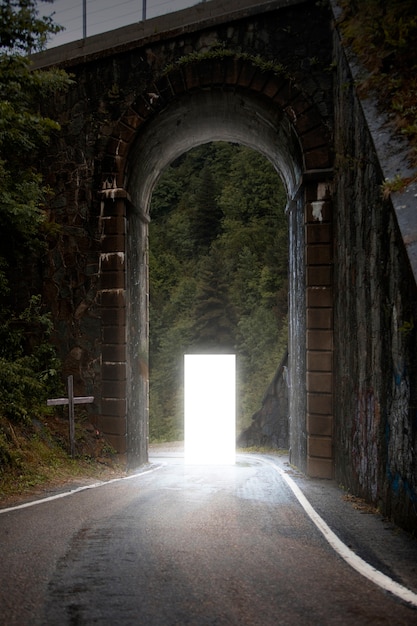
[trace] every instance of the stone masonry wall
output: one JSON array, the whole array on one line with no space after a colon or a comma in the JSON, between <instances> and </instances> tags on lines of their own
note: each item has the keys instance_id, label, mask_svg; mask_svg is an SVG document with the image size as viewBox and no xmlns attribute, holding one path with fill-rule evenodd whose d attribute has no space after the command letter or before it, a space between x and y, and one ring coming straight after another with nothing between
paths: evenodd
<instances>
[{"instance_id":1,"label":"stone masonry wall","mask_svg":"<svg viewBox=\"0 0 417 626\"><path fill-rule=\"evenodd\" d=\"M335 96L335 147L336 151L334 237L335 255L335 440L336 478L345 488L375 504L383 513L410 530L417 531L417 338L415 324L417 317L417 292L391 202L382 196L383 175L344 54L336 36L335 41L335 60L338 69Z\"/></svg>"},{"instance_id":2,"label":"stone masonry wall","mask_svg":"<svg viewBox=\"0 0 417 626\"><path fill-rule=\"evenodd\" d=\"M201 30L198 24L171 33L152 32L142 44L132 41L125 46L112 38L121 33L103 35L103 52L97 51L90 57L83 57L78 43L66 47L63 66L73 75L74 82L68 93L50 102L52 116L58 116L62 129L44 155L43 170L54 193L49 208L51 227L55 230L44 265L43 279L45 298L52 308L56 327L56 340L64 366L64 375L73 374L76 394L95 395L92 418L98 428L105 431L111 444L123 453L127 448L127 440L141 440L139 457L144 458L146 432L127 432L126 410L135 413L138 405L144 405L144 391L138 384L130 395L122 392L144 367L144 357L126 350L126 335L141 326L133 317L133 329L125 323L132 306L125 296L129 286L125 272L133 254L126 254L126 239L132 229L132 216L127 214L122 199L111 194L125 190L139 127L157 115L166 98L175 98L185 90L213 89L222 90L225 79L238 81L240 90L249 89L272 102L278 87L271 85L273 92L268 92L269 78L276 79L275 70L262 72L276 62L279 75L281 66L303 93L303 98L285 82L277 95L276 112L290 117L302 139L306 169L329 167L327 136L321 129L331 127L331 49L329 11L309 3L285 3L275 14L269 7L257 15L254 7L235 22L207 20ZM305 392L296 393L297 385L304 388L305 345L295 341L298 351L292 358L293 386L293 435L297 438L295 458L304 459L306 450L305 419ZM232 59L229 63L207 60L176 71L162 81L161 74L170 64L187 55L206 53L217 46L235 51L238 58L243 52L258 61L260 69L248 72ZM305 330L304 301L297 298L297 330ZM49 52L39 55L39 66L47 66ZM160 89L158 99L154 101L150 94ZM298 266L300 285L304 286L302 271ZM297 151L293 161L302 159ZM303 253L300 242L300 264ZM56 63L56 51L51 54ZM302 423L297 422L300 411Z\"/></svg>"}]
</instances>

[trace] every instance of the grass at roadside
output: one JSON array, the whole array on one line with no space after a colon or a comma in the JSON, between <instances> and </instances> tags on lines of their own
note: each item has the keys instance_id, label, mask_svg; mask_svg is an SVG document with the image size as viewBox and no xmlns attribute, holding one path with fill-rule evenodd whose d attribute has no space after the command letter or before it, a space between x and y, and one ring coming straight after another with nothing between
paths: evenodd
<instances>
[{"instance_id":1,"label":"grass at roadside","mask_svg":"<svg viewBox=\"0 0 417 626\"><path fill-rule=\"evenodd\" d=\"M85 419L78 421L76 428L76 456L73 460L68 453L68 422L65 418L50 415L44 421L34 420L29 424L13 424L7 419L0 417L0 507L20 500L46 489L57 488L68 483L88 479L104 479L124 474L124 470L118 462L117 456L97 430Z\"/></svg>"}]
</instances>

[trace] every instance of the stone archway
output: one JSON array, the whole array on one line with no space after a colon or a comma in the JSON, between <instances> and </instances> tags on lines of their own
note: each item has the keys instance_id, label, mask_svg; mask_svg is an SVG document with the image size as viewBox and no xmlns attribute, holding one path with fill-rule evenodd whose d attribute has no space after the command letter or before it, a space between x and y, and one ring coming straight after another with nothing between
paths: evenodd
<instances>
[{"instance_id":1,"label":"stone archway","mask_svg":"<svg viewBox=\"0 0 417 626\"><path fill-rule=\"evenodd\" d=\"M113 360L103 364L103 374L117 396L106 399L114 412L127 415L127 449L129 466L133 467L147 461L148 383L147 352L148 339L147 232L151 194L162 170L180 154L199 144L215 140L234 141L258 150L270 160L284 181L288 197L290 256L290 326L289 341L290 363L290 432L292 461L311 475L331 477L333 472L333 335L331 200L329 181L331 174L331 153L327 131L316 109L287 79L270 72L263 72L248 60L228 59L226 63L212 63L208 72L206 63L194 63L175 70L161 81L150 86L147 95L133 104L115 131L108 145L107 161L111 166L104 176L101 217L104 229L104 249L102 253L102 298L103 320L111 314L125 318L125 324L118 340L108 352ZM103 328L103 354L106 354L106 332Z\"/></svg>"}]
</instances>

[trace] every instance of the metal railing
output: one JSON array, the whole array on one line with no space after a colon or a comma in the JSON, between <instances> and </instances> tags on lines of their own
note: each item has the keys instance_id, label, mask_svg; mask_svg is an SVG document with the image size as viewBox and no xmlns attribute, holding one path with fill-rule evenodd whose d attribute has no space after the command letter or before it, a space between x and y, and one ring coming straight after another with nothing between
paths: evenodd
<instances>
[{"instance_id":1,"label":"metal railing","mask_svg":"<svg viewBox=\"0 0 417 626\"><path fill-rule=\"evenodd\" d=\"M111 30L187 8L207 0L117 0L75 0L70 3L66 0L54 0L53 4L39 2L39 10L41 14L46 15L53 13L54 22L64 27L65 30L52 37L48 45L49 48L81 39L93 35L106 32Z\"/></svg>"}]
</instances>

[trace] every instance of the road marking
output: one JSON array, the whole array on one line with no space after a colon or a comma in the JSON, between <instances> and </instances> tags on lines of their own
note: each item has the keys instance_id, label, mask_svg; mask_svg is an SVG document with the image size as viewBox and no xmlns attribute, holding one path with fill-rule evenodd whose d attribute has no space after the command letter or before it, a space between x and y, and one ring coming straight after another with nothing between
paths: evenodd
<instances>
[{"instance_id":1,"label":"road marking","mask_svg":"<svg viewBox=\"0 0 417 626\"><path fill-rule=\"evenodd\" d=\"M250 455L251 461L255 459L273 468L285 481L307 514L334 550L356 571L375 584L413 606L417 608L417 594L400 584L370 565L355 553L339 539L313 507L296 484L287 473L271 461L264 458ZM0 509L0 514L41 504L71 495L86 490L101 487L113 483L140 477L149 474L167 466L165 462L143 471L124 477L80 487L73 490L8 508Z\"/></svg>"},{"instance_id":2,"label":"road marking","mask_svg":"<svg viewBox=\"0 0 417 626\"><path fill-rule=\"evenodd\" d=\"M153 466L143 471L123 477L90 484L65 492L64 492L47 497L2 509L0 509L0 514L9 512L34 506L72 495L83 491L108 485L113 483L140 477L158 470L165 466L165 464L161 464L156 466Z\"/></svg>"},{"instance_id":3,"label":"road marking","mask_svg":"<svg viewBox=\"0 0 417 626\"><path fill-rule=\"evenodd\" d=\"M383 589L389 592L417 608L417 594L395 581L391 578L373 567L356 554L345 544L336 535L316 511L304 495L300 489L287 473L271 461L257 457L267 464L274 468L286 482L305 511L310 518L326 539L331 546L347 563L359 573Z\"/></svg>"}]
</instances>

